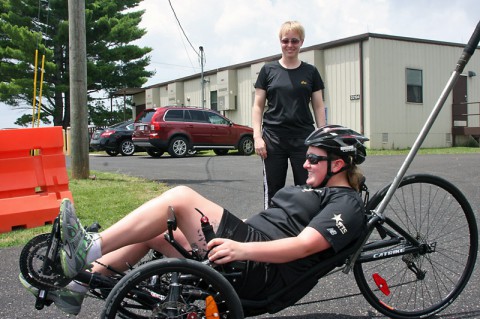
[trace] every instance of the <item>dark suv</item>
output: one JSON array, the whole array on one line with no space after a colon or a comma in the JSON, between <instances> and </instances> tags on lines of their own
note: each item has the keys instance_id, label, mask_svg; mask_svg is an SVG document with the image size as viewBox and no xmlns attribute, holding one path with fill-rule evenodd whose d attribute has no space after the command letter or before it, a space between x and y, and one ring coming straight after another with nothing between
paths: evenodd
<instances>
[{"instance_id":1,"label":"dark suv","mask_svg":"<svg viewBox=\"0 0 480 319\"><path fill-rule=\"evenodd\" d=\"M250 155L254 152L253 135L253 128L236 124L214 111L205 109L188 107L161 107L142 111L135 120L135 129L132 138L134 145L145 149L151 157L161 157L166 150L173 157L183 157L197 150L206 149L213 149L217 155L226 155L230 149L238 149L239 153L245 155Z\"/></svg>"}]
</instances>

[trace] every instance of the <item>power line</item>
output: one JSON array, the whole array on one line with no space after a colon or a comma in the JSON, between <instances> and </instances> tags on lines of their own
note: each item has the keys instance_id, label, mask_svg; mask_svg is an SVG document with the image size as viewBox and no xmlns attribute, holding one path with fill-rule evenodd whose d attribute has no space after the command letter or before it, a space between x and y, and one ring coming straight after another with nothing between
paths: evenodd
<instances>
[{"instance_id":1,"label":"power line","mask_svg":"<svg viewBox=\"0 0 480 319\"><path fill-rule=\"evenodd\" d=\"M171 3L171 0L168 1L177 22L187 41L190 45L193 50L197 55L197 56L201 56L200 55L196 50L188 38L179 20Z\"/></svg>"}]
</instances>

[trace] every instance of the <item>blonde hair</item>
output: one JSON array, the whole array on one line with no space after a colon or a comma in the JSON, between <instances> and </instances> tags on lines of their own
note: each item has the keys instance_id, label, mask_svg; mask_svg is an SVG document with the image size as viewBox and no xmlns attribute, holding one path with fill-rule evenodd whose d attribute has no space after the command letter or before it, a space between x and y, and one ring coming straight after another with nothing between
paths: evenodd
<instances>
[{"instance_id":1,"label":"blonde hair","mask_svg":"<svg viewBox=\"0 0 480 319\"><path fill-rule=\"evenodd\" d=\"M342 159L348 167L345 172L346 172L346 176L347 180L351 187L357 191L360 191L361 184L363 183L364 177L363 173L359 167L353 162L353 160L352 156L349 156L345 158L339 156L335 154L330 153L329 156L330 156L334 159Z\"/></svg>"},{"instance_id":2,"label":"blonde hair","mask_svg":"<svg viewBox=\"0 0 480 319\"><path fill-rule=\"evenodd\" d=\"M305 38L305 31L303 26L297 21L286 21L281 25L279 33L279 39L282 39L282 36L286 33L290 31L292 31L298 33L302 42Z\"/></svg>"},{"instance_id":3,"label":"blonde hair","mask_svg":"<svg viewBox=\"0 0 480 319\"><path fill-rule=\"evenodd\" d=\"M352 164L347 170L347 178L350 185L353 188L357 191L360 191L361 183L362 185L364 175L363 174L359 167L358 167L354 164Z\"/></svg>"}]
</instances>

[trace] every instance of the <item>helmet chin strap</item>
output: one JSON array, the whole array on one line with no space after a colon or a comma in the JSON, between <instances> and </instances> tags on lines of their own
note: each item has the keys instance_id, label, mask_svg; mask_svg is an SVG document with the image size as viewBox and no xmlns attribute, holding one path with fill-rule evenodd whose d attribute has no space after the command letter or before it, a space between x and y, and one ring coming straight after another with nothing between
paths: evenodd
<instances>
[{"instance_id":1,"label":"helmet chin strap","mask_svg":"<svg viewBox=\"0 0 480 319\"><path fill-rule=\"evenodd\" d=\"M331 165L332 161L330 157L327 160L327 172L324 179L318 187L321 188L321 187L325 187L329 180L332 176L337 174L346 170L350 167L350 166L351 165L344 161L345 163L345 164L341 169L334 173L331 169Z\"/></svg>"}]
</instances>

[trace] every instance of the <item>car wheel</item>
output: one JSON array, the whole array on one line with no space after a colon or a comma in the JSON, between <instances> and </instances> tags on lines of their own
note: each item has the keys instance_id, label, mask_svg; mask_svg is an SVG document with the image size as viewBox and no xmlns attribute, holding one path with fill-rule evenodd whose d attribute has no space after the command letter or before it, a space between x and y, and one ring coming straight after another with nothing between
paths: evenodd
<instances>
[{"instance_id":1,"label":"car wheel","mask_svg":"<svg viewBox=\"0 0 480 319\"><path fill-rule=\"evenodd\" d=\"M168 153L173 157L179 158L180 157L184 157L186 156L189 149L188 143L186 138L178 136L172 139L169 146Z\"/></svg>"},{"instance_id":2,"label":"car wheel","mask_svg":"<svg viewBox=\"0 0 480 319\"><path fill-rule=\"evenodd\" d=\"M156 158L160 158L164 153L165 152L161 150L151 149L147 149L146 151L148 155L150 155L152 157Z\"/></svg>"},{"instance_id":3,"label":"car wheel","mask_svg":"<svg viewBox=\"0 0 480 319\"><path fill-rule=\"evenodd\" d=\"M116 156L120 153L116 150L106 150L106 153L111 156Z\"/></svg>"},{"instance_id":4,"label":"car wheel","mask_svg":"<svg viewBox=\"0 0 480 319\"><path fill-rule=\"evenodd\" d=\"M135 151L135 147L132 141L128 139L125 140L120 143L120 153L124 156L129 156L133 155Z\"/></svg>"},{"instance_id":5,"label":"car wheel","mask_svg":"<svg viewBox=\"0 0 480 319\"><path fill-rule=\"evenodd\" d=\"M214 153L219 156L226 155L228 153L228 149L214 149Z\"/></svg>"},{"instance_id":6,"label":"car wheel","mask_svg":"<svg viewBox=\"0 0 480 319\"><path fill-rule=\"evenodd\" d=\"M239 153L242 155L249 155L253 154L254 150L254 142L252 138L253 137L245 136L240 140L239 147Z\"/></svg>"}]
</instances>

